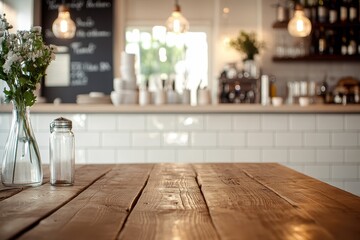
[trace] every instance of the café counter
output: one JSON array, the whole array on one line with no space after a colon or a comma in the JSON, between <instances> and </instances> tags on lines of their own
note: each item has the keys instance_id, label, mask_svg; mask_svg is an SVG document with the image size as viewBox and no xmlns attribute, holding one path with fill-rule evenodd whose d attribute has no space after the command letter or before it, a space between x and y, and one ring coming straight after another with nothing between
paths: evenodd
<instances>
[{"instance_id":1,"label":"caf\u00e9 counter","mask_svg":"<svg viewBox=\"0 0 360 240\"><path fill-rule=\"evenodd\" d=\"M125 105L115 106L111 104L56 104L58 105L50 104L36 104L31 108L31 112L38 113L59 113L57 112L66 113L360 113L360 104L348 105L324 104L309 105L304 107L296 104L292 105L273 106L271 105L265 106L258 104L217 104L198 106L175 104L171 105L149 105L145 106L135 105ZM0 105L0 113L11 111L12 107L11 105Z\"/></svg>"},{"instance_id":2,"label":"caf\u00e9 counter","mask_svg":"<svg viewBox=\"0 0 360 240\"><path fill-rule=\"evenodd\" d=\"M70 119L73 123L76 145L76 162L84 164L143 163L167 162L172 163L244 162L276 162L360 196L360 105L311 105L304 108L298 105L264 106L255 104L190 106L180 105L146 106L130 105L116 106L112 105L41 104L31 107L32 124L39 146L43 162L48 164L49 138L49 123L60 116ZM3 154L11 123L11 106L0 105L0 158Z\"/></svg>"}]
</instances>

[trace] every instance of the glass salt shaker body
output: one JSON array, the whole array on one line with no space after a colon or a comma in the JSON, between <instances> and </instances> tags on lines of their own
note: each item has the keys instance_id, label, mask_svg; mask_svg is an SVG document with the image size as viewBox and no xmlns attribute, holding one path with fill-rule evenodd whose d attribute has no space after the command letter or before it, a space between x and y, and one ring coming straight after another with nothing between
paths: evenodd
<instances>
[{"instance_id":1,"label":"glass salt shaker body","mask_svg":"<svg viewBox=\"0 0 360 240\"><path fill-rule=\"evenodd\" d=\"M56 118L50 125L50 133L51 131L50 140L50 181L51 185L58 186L68 186L73 185L74 181L75 161L75 144L74 135L71 130L72 128L72 123L70 120L63 118Z\"/></svg>"}]
</instances>

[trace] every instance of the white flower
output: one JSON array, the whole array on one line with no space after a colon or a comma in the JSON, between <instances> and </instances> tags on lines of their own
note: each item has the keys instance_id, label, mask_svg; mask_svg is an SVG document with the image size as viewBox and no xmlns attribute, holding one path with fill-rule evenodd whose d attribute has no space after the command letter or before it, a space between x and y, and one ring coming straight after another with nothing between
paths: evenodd
<instances>
[{"instance_id":1,"label":"white flower","mask_svg":"<svg viewBox=\"0 0 360 240\"><path fill-rule=\"evenodd\" d=\"M56 59L56 56L52 51L51 56L51 61L52 61Z\"/></svg>"},{"instance_id":2,"label":"white flower","mask_svg":"<svg viewBox=\"0 0 360 240\"><path fill-rule=\"evenodd\" d=\"M53 52L57 53L55 52L58 52L58 47L56 45L50 44L50 48Z\"/></svg>"},{"instance_id":3,"label":"white flower","mask_svg":"<svg viewBox=\"0 0 360 240\"><path fill-rule=\"evenodd\" d=\"M18 55L14 54L11 50L8 54L8 56L3 66L4 71L7 75L10 72L12 64L20 59Z\"/></svg>"},{"instance_id":4,"label":"white flower","mask_svg":"<svg viewBox=\"0 0 360 240\"><path fill-rule=\"evenodd\" d=\"M2 20L1 18L0 25L0 29L1 31L5 31L6 29L7 24L6 23L3 18Z\"/></svg>"},{"instance_id":5,"label":"white flower","mask_svg":"<svg viewBox=\"0 0 360 240\"><path fill-rule=\"evenodd\" d=\"M31 28L31 32L40 33L41 33L42 29L40 26L34 26Z\"/></svg>"},{"instance_id":6,"label":"white flower","mask_svg":"<svg viewBox=\"0 0 360 240\"><path fill-rule=\"evenodd\" d=\"M55 58L54 50L54 46L50 47L45 44L41 36L41 27L34 27L29 31L18 31L15 33L10 34L9 30L12 26L7 21L4 15L0 15L0 62L4 63L0 65L0 70L3 79L10 87L9 93L5 93L7 100L14 100L21 104L25 102L26 106L30 106L33 104L35 97L34 95L29 96L25 99L23 94L37 84L45 74L45 71L50 62ZM13 81L18 78L20 79L24 79L27 81Z\"/></svg>"}]
</instances>

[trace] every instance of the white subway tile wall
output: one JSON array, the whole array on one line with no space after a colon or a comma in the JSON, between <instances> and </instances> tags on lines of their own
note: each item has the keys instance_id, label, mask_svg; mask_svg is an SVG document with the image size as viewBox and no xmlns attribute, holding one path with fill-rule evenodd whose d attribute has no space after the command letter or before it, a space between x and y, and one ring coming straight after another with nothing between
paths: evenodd
<instances>
[{"instance_id":1,"label":"white subway tile wall","mask_svg":"<svg viewBox=\"0 0 360 240\"><path fill-rule=\"evenodd\" d=\"M286 149L263 149L261 158L263 162L271 162L286 163L288 160L288 150Z\"/></svg>"},{"instance_id":2,"label":"white subway tile wall","mask_svg":"<svg viewBox=\"0 0 360 240\"><path fill-rule=\"evenodd\" d=\"M360 123L359 125L360 119L360 115L348 115L346 116L345 117L345 129L348 130L360 130Z\"/></svg>"},{"instance_id":3,"label":"white subway tile wall","mask_svg":"<svg viewBox=\"0 0 360 240\"><path fill-rule=\"evenodd\" d=\"M287 130L288 128L288 120L289 120L288 116L284 115L272 114L268 114L270 115L262 115L261 122L262 131L263 130Z\"/></svg>"},{"instance_id":4,"label":"white subway tile wall","mask_svg":"<svg viewBox=\"0 0 360 240\"><path fill-rule=\"evenodd\" d=\"M170 149L165 149L167 150L161 149L153 149L147 151L147 162L154 163L167 163L176 162L176 155L174 150Z\"/></svg>"},{"instance_id":5,"label":"white subway tile wall","mask_svg":"<svg viewBox=\"0 0 360 240\"><path fill-rule=\"evenodd\" d=\"M121 149L117 150L117 157L118 158L114 159L114 163L144 163L147 161L146 156L146 151L143 149L129 148L125 148L127 149Z\"/></svg>"},{"instance_id":6,"label":"white subway tile wall","mask_svg":"<svg viewBox=\"0 0 360 240\"><path fill-rule=\"evenodd\" d=\"M316 161L316 151L315 149L303 148L296 149L290 148L289 153L290 157L289 158L289 162L294 163L304 163L308 164L315 163Z\"/></svg>"},{"instance_id":7,"label":"white subway tile wall","mask_svg":"<svg viewBox=\"0 0 360 240\"><path fill-rule=\"evenodd\" d=\"M49 125L51 121L58 117L62 116L72 120L76 143L76 163L143 163L166 162L277 162L360 196L360 114L246 114L242 113L226 114L113 114L40 114L32 113L31 117L34 130L39 145L43 163L49 163L48 149ZM12 117L10 113L1 113L0 118L0 152L1 162Z\"/></svg>"},{"instance_id":8,"label":"white subway tile wall","mask_svg":"<svg viewBox=\"0 0 360 240\"><path fill-rule=\"evenodd\" d=\"M305 133L304 136L304 145L307 146L312 147L310 146L323 147L329 147L330 145L330 133L318 132L312 132L308 133Z\"/></svg>"},{"instance_id":9,"label":"white subway tile wall","mask_svg":"<svg viewBox=\"0 0 360 240\"><path fill-rule=\"evenodd\" d=\"M252 147L269 147L274 146L274 138L272 133L270 132L249 132L247 135L247 146Z\"/></svg>"},{"instance_id":10,"label":"white subway tile wall","mask_svg":"<svg viewBox=\"0 0 360 240\"><path fill-rule=\"evenodd\" d=\"M302 130L308 130L312 131L316 129L316 120L315 115L307 115L293 114L295 115L290 115L290 130L295 130L293 131Z\"/></svg>"},{"instance_id":11,"label":"white subway tile wall","mask_svg":"<svg viewBox=\"0 0 360 240\"><path fill-rule=\"evenodd\" d=\"M177 156L177 160L178 162L191 163L200 163L205 162L204 156L206 150L204 149L194 149L186 148L188 149L184 149L176 150Z\"/></svg>"}]
</instances>

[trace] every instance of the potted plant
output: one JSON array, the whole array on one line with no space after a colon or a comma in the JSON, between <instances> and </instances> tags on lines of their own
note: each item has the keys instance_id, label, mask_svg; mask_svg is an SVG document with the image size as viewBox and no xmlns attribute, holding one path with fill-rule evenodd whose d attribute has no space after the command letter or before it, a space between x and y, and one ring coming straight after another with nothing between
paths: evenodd
<instances>
[{"instance_id":1,"label":"potted plant","mask_svg":"<svg viewBox=\"0 0 360 240\"><path fill-rule=\"evenodd\" d=\"M246 55L245 56L244 61L250 60L254 60L255 55L259 54L260 50L264 48L265 46L266 45L262 42L257 40L256 35L256 34L252 32L248 33L244 31L240 31L237 37L233 39L230 40L230 46L239 52Z\"/></svg>"},{"instance_id":2,"label":"potted plant","mask_svg":"<svg viewBox=\"0 0 360 240\"><path fill-rule=\"evenodd\" d=\"M255 55L259 54L260 50L266 46L263 42L257 40L256 35L256 34L252 32L248 33L244 31L240 31L237 37L231 40L230 41L230 46L245 56L243 60L244 66L244 72L248 74L247 78L248 77L253 78L258 78L260 73L260 72L254 58L255 58Z\"/></svg>"}]
</instances>

